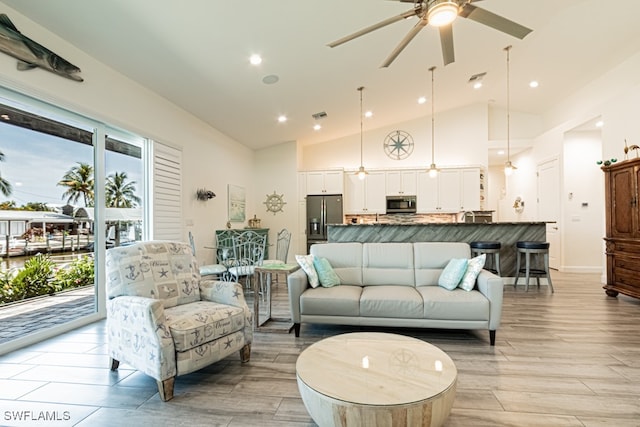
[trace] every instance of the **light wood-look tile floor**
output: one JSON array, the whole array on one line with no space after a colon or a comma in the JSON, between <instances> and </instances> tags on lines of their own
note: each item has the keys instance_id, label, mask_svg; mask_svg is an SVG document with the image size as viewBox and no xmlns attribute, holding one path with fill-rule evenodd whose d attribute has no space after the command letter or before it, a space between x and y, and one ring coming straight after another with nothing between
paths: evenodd
<instances>
[{"instance_id":1,"label":"light wood-look tile floor","mask_svg":"<svg viewBox=\"0 0 640 427\"><path fill-rule=\"evenodd\" d=\"M295 378L295 362L301 351L309 345L327 336L360 330L394 332L420 338L439 347L450 355L459 370L457 395L447 426L640 426L640 300L622 296L616 298L606 297L597 274L566 274L553 271L552 275L556 292L552 295L547 287L532 286L526 294L523 286L506 286L502 323L495 347L489 346L488 331L469 331L359 328L303 325L300 338L281 333L255 333L250 363L242 365L236 355L200 371L177 379L174 399L165 403L160 401L154 380L124 365L116 372L109 372L103 321L0 357L0 425L157 426L314 426L299 396ZM276 314L288 311L284 283L275 286ZM57 421L38 420L18 423L13 420L28 413L31 418L57 416Z\"/></svg>"}]
</instances>

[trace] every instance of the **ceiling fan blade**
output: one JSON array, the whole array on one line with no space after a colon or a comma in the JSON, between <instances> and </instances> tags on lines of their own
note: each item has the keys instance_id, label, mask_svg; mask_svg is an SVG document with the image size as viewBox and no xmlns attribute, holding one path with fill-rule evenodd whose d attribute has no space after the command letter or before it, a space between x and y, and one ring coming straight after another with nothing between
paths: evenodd
<instances>
[{"instance_id":1,"label":"ceiling fan blade","mask_svg":"<svg viewBox=\"0 0 640 427\"><path fill-rule=\"evenodd\" d=\"M385 60L381 66L381 68L385 68L389 66L418 33L423 27L427 25L427 21L423 19L419 19L421 20L412 28L391 53Z\"/></svg>"},{"instance_id":2,"label":"ceiling fan blade","mask_svg":"<svg viewBox=\"0 0 640 427\"><path fill-rule=\"evenodd\" d=\"M454 49L453 40L453 33L452 29L453 27L450 23L449 25L443 26L439 28L440 38L444 64L445 66L455 61Z\"/></svg>"},{"instance_id":3,"label":"ceiling fan blade","mask_svg":"<svg viewBox=\"0 0 640 427\"><path fill-rule=\"evenodd\" d=\"M459 16L470 19L488 26L515 37L522 39L532 31L532 30L508 19L468 3L466 3L459 12Z\"/></svg>"},{"instance_id":4,"label":"ceiling fan blade","mask_svg":"<svg viewBox=\"0 0 640 427\"><path fill-rule=\"evenodd\" d=\"M417 16L422 12L422 8L418 7L405 12L399 15L391 17L372 25L365 28L361 30L332 42L327 45L332 48L340 45L366 34L391 24L413 16Z\"/></svg>"}]
</instances>

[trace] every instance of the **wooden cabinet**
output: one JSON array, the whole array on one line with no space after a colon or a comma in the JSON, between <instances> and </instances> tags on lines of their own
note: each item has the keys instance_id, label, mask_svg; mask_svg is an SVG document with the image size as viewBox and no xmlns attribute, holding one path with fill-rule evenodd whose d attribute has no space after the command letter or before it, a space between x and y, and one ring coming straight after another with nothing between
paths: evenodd
<instances>
[{"instance_id":1,"label":"wooden cabinet","mask_svg":"<svg viewBox=\"0 0 640 427\"><path fill-rule=\"evenodd\" d=\"M638 204L640 175L640 159L634 159L603 167L605 178L606 248L607 276L607 283L604 287L608 296L614 297L621 293L640 299L640 209Z\"/></svg>"},{"instance_id":2,"label":"wooden cabinet","mask_svg":"<svg viewBox=\"0 0 640 427\"><path fill-rule=\"evenodd\" d=\"M306 194L311 195L338 194L343 194L344 186L343 179L344 181L343 174L344 175L342 170L337 171L310 171L306 172Z\"/></svg>"},{"instance_id":3,"label":"wooden cabinet","mask_svg":"<svg viewBox=\"0 0 640 427\"><path fill-rule=\"evenodd\" d=\"M345 175L345 197L344 214L384 214L386 211L385 180L385 173L381 171L370 171L364 180L360 180L357 175L350 173Z\"/></svg>"},{"instance_id":4,"label":"wooden cabinet","mask_svg":"<svg viewBox=\"0 0 640 427\"><path fill-rule=\"evenodd\" d=\"M463 169L441 169L436 178L431 178L426 170L418 172L417 183L417 213L452 213L470 210L480 210L480 168L465 168Z\"/></svg>"},{"instance_id":5,"label":"wooden cabinet","mask_svg":"<svg viewBox=\"0 0 640 427\"><path fill-rule=\"evenodd\" d=\"M385 181L386 195L390 196L403 195L401 196L408 195L412 196L416 195L417 187L417 171L413 170L400 170L396 171L385 171Z\"/></svg>"}]
</instances>

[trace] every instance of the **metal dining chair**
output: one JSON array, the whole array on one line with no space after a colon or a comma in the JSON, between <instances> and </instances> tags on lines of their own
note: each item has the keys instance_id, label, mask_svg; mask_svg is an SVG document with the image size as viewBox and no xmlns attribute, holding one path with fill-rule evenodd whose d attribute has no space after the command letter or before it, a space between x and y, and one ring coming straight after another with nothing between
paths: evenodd
<instances>
[{"instance_id":1,"label":"metal dining chair","mask_svg":"<svg viewBox=\"0 0 640 427\"><path fill-rule=\"evenodd\" d=\"M291 233L286 229L282 229L277 235L276 248L276 252L275 259L268 259L263 261L263 265L286 264L288 256L289 246L290 248ZM266 274L268 286L271 282L272 276L275 275L277 283L278 279L278 273L274 273L270 274ZM261 283L261 289L263 286L262 281ZM262 280L262 277L259 278Z\"/></svg>"},{"instance_id":2,"label":"metal dining chair","mask_svg":"<svg viewBox=\"0 0 640 427\"><path fill-rule=\"evenodd\" d=\"M263 263L267 237L266 233L261 235L254 231L248 230L233 236L233 258L229 260L230 267L228 269L228 273L232 281L239 282L241 278L245 278L245 289L252 290L251 282L255 270L255 266L259 266Z\"/></svg>"},{"instance_id":3,"label":"metal dining chair","mask_svg":"<svg viewBox=\"0 0 640 427\"><path fill-rule=\"evenodd\" d=\"M212 276L218 279L223 279L227 271L227 267L222 264L209 264L205 265L199 266L199 270L200 274L203 278L209 278L206 276ZM191 232L188 233L189 242L191 247L192 253L194 257L196 256L195 243L194 238Z\"/></svg>"}]
</instances>

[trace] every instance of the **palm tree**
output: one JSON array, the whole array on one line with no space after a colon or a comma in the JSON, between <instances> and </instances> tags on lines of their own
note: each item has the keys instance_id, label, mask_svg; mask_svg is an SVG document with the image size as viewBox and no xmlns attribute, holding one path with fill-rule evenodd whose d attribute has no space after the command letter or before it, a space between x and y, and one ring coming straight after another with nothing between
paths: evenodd
<instances>
[{"instance_id":1,"label":"palm tree","mask_svg":"<svg viewBox=\"0 0 640 427\"><path fill-rule=\"evenodd\" d=\"M10 196L12 193L12 187L10 183L5 179L1 177L0 178L0 192L6 197ZM5 157L4 153L0 151L0 161L4 161Z\"/></svg>"},{"instance_id":2,"label":"palm tree","mask_svg":"<svg viewBox=\"0 0 640 427\"><path fill-rule=\"evenodd\" d=\"M78 164L70 169L58 183L59 186L67 187L67 189L61 198L67 198L67 205L72 202L77 203L81 196L84 202L84 206L87 207L93 206L94 202L94 188L93 167L89 164L78 162Z\"/></svg>"},{"instance_id":3,"label":"palm tree","mask_svg":"<svg viewBox=\"0 0 640 427\"><path fill-rule=\"evenodd\" d=\"M126 182L128 177L126 172L116 172L106 177L105 189L106 207L117 208L135 208L141 199L135 195L135 181ZM120 224L118 220L115 226L115 245L120 247Z\"/></svg>"},{"instance_id":4,"label":"palm tree","mask_svg":"<svg viewBox=\"0 0 640 427\"><path fill-rule=\"evenodd\" d=\"M106 204L107 207L123 208L131 208L136 207L141 200L138 196L135 195L136 188L135 187L136 181L131 181L127 182L128 177L126 172L116 172L107 176L105 188Z\"/></svg>"}]
</instances>

